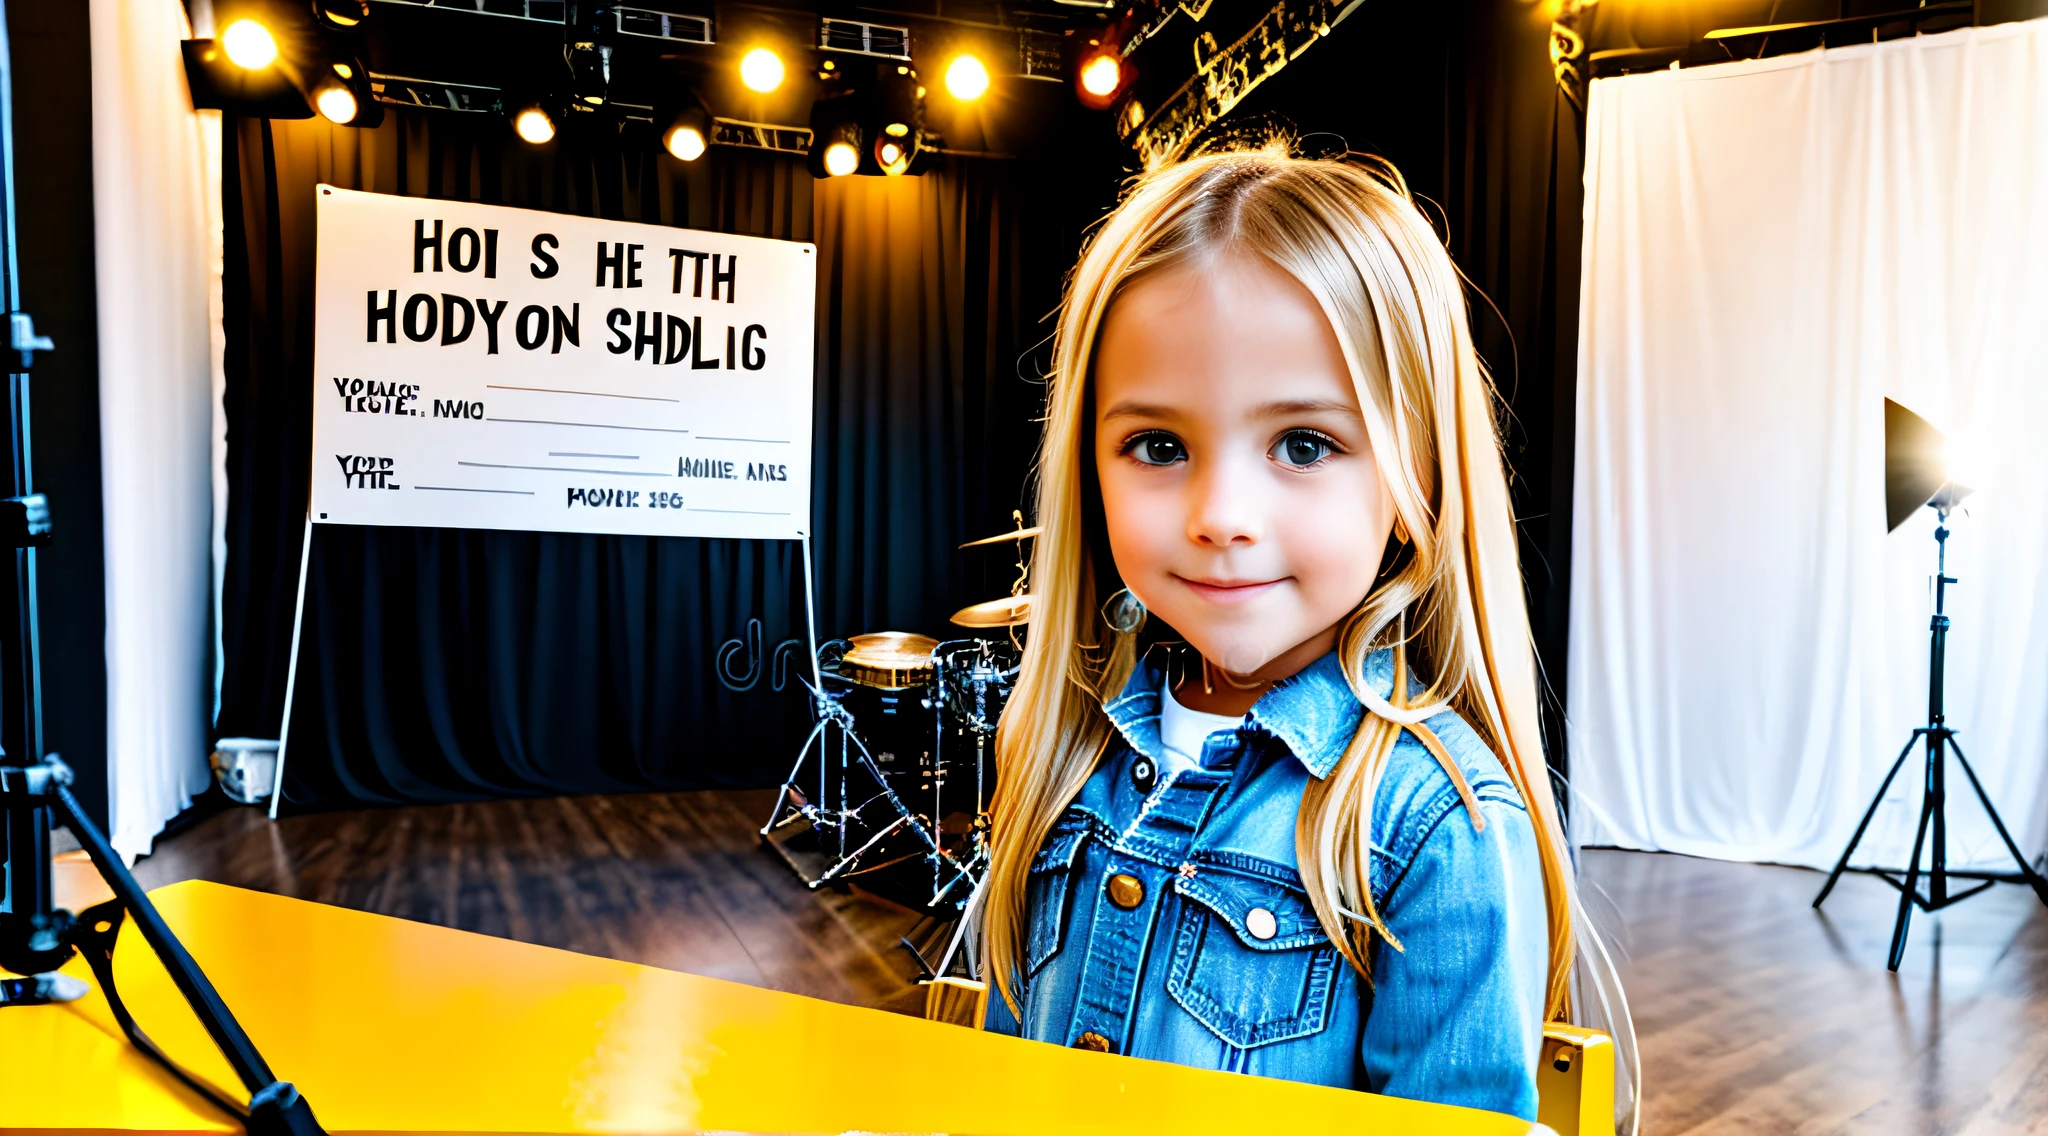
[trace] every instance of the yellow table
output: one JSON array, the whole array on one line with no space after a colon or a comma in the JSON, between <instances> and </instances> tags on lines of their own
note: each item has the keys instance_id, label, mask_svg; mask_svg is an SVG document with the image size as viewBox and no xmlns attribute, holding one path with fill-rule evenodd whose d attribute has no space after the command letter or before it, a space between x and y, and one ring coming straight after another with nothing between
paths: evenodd
<instances>
[{"instance_id":1,"label":"yellow table","mask_svg":"<svg viewBox=\"0 0 2048 1136\"><path fill-rule=\"evenodd\" d=\"M1532 1126L1507 1116L1054 1047L835 1003L192 880L155 890L152 897L281 1078L297 1083L330 1133L808 1132L1101 1133L1425 1132L1459 1136L1522 1135ZM235 1129L125 1043L98 990L77 1004L0 1009L0 1130L219 1132ZM117 953L117 978L139 1022L168 1052L221 1087L239 1087L130 922ZM77 958L66 970L91 977Z\"/></svg>"}]
</instances>

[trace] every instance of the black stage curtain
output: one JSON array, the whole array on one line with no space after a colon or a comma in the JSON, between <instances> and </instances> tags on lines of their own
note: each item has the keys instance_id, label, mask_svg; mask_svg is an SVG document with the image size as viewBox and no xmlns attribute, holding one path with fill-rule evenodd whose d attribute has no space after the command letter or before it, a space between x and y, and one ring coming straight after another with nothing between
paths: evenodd
<instances>
[{"instance_id":1,"label":"black stage curtain","mask_svg":"<svg viewBox=\"0 0 2048 1136\"><path fill-rule=\"evenodd\" d=\"M817 242L820 253L814 524L821 639L883 629L941 632L948 611L1008 591L1002 562L955 553L962 539L1007 528L1034 444L1042 388L1020 377L1019 355L1035 341L1084 217L1070 196L1048 195L1027 163L954 160L922 178L812 180L799 157L722 148L688 166L642 145L567 136L539 149L514 140L495 117L395 111L378 130L345 130L316 121L227 120L224 137L229 523L220 735L276 736L283 700L310 461L313 206L316 183ZM778 783L811 721L799 683L805 622L799 545L763 542L326 526L314 529L285 798L296 807Z\"/></svg>"}]
</instances>

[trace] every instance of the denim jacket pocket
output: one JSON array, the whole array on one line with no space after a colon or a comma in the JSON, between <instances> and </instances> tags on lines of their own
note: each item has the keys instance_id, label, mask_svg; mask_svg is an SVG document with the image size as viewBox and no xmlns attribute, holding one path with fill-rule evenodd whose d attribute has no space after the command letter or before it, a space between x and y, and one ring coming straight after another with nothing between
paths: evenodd
<instances>
[{"instance_id":1,"label":"denim jacket pocket","mask_svg":"<svg viewBox=\"0 0 2048 1136\"><path fill-rule=\"evenodd\" d=\"M1070 812L1055 823L1044 844L1031 863L1027 885L1028 937L1026 945L1026 980L1034 977L1059 950L1063 942L1068 918L1068 898L1075 860L1089 827L1087 816Z\"/></svg>"},{"instance_id":2,"label":"denim jacket pocket","mask_svg":"<svg viewBox=\"0 0 2048 1136\"><path fill-rule=\"evenodd\" d=\"M1229 1045L1249 1048L1313 1035L1325 1027L1341 958L1322 929L1294 873L1278 865L1256 864L1244 871L1204 863L1191 875L1176 877L1175 890L1182 898L1167 986L1174 1000Z\"/></svg>"}]
</instances>

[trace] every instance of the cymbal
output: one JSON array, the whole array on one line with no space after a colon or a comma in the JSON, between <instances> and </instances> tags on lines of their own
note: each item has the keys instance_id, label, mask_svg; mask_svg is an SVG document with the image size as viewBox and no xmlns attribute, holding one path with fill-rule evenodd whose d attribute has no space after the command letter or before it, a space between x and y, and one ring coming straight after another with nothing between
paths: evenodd
<instances>
[{"instance_id":1,"label":"cymbal","mask_svg":"<svg viewBox=\"0 0 2048 1136\"><path fill-rule=\"evenodd\" d=\"M1042 526L1033 526L994 536L972 540L957 547L964 549L972 547L992 545L1035 537L1042 533Z\"/></svg>"},{"instance_id":2,"label":"cymbal","mask_svg":"<svg viewBox=\"0 0 2048 1136\"><path fill-rule=\"evenodd\" d=\"M1021 594L975 604L957 611L950 619L954 624L967 627L1002 627L1023 624L1030 620L1031 594Z\"/></svg>"}]
</instances>

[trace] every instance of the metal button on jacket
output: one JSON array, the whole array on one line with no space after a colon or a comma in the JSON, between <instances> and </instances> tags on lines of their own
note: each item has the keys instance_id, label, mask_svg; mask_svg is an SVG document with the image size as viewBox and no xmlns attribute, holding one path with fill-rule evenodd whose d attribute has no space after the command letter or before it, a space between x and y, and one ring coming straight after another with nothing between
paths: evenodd
<instances>
[{"instance_id":1,"label":"metal button on jacket","mask_svg":"<svg viewBox=\"0 0 2048 1136\"><path fill-rule=\"evenodd\" d=\"M1097 1052L1110 1052L1111 1045L1108 1039L1102 1034L1092 1031L1088 1031L1081 1034L1074 1042L1072 1047Z\"/></svg>"},{"instance_id":2,"label":"metal button on jacket","mask_svg":"<svg viewBox=\"0 0 2048 1136\"><path fill-rule=\"evenodd\" d=\"M1272 940L1277 933L1277 921L1273 912L1263 907L1254 907L1247 912L1245 919L1246 929L1253 938L1262 941Z\"/></svg>"},{"instance_id":3,"label":"metal button on jacket","mask_svg":"<svg viewBox=\"0 0 2048 1136\"><path fill-rule=\"evenodd\" d=\"M1131 778L1138 791L1149 794L1156 779L1156 768L1149 758L1140 756L1133 763L1131 769Z\"/></svg>"},{"instance_id":4,"label":"metal button on jacket","mask_svg":"<svg viewBox=\"0 0 2048 1136\"><path fill-rule=\"evenodd\" d=\"M1134 908L1144 901L1145 889L1141 880L1129 874L1119 873L1111 876L1107 882L1107 891L1111 902L1120 908L1128 910Z\"/></svg>"}]
</instances>

